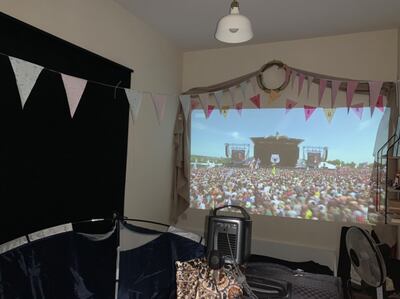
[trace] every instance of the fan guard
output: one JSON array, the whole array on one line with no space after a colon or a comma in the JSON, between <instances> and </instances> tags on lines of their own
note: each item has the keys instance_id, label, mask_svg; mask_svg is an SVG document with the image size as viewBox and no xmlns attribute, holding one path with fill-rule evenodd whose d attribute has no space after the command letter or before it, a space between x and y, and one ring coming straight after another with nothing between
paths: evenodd
<instances>
[{"instance_id":1,"label":"fan guard","mask_svg":"<svg viewBox=\"0 0 400 299\"><path fill-rule=\"evenodd\" d=\"M376 243L369 234L368 232L358 227L353 226L348 229L346 236L346 241L347 251L354 269L363 281L370 286L377 288L384 284L386 277L386 266L382 255Z\"/></svg>"}]
</instances>

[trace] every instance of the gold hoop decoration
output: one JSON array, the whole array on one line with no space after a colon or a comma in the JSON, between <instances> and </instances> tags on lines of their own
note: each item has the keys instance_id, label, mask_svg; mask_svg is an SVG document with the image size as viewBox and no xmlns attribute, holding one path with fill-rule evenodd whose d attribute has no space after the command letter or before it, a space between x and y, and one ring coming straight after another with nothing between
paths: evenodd
<instances>
[{"instance_id":1,"label":"gold hoop decoration","mask_svg":"<svg viewBox=\"0 0 400 299\"><path fill-rule=\"evenodd\" d=\"M274 61L269 62L263 66L260 70L260 72L257 76L257 84L259 85L260 89L264 90L267 93L271 93L272 90L279 92L286 88L289 83L289 78L286 78L282 85L277 88L273 89L267 88L264 83L263 78L263 73L268 69L274 66L276 66L279 68L284 68L286 71L287 66L282 62L277 60L272 60Z\"/></svg>"}]
</instances>

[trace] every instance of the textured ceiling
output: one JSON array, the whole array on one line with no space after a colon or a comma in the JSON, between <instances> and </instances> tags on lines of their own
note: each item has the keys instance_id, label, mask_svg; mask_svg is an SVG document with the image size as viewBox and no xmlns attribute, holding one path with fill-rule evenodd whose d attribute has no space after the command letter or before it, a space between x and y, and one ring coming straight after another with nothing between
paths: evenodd
<instances>
[{"instance_id":1,"label":"textured ceiling","mask_svg":"<svg viewBox=\"0 0 400 299\"><path fill-rule=\"evenodd\" d=\"M400 27L400 0L239 0L241 13L250 18L255 36L253 40L246 44L306 38L383 29ZM115 0L138 17L176 43L181 49L190 50L221 47L226 45L213 39L217 20L228 13L231 0Z\"/></svg>"}]
</instances>

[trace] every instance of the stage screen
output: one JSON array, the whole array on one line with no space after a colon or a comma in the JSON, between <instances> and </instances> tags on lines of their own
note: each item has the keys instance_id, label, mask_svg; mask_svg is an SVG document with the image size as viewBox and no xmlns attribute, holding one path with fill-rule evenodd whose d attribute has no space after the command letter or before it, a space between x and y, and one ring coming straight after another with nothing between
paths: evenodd
<instances>
[{"instance_id":1,"label":"stage screen","mask_svg":"<svg viewBox=\"0 0 400 299\"><path fill-rule=\"evenodd\" d=\"M244 109L239 112L234 109L221 112L215 109L206 120L203 110L192 110L191 126L191 183L190 188L191 208L208 209L228 204L240 205L253 214L331 221L368 223L371 216L375 216L374 195L372 184L374 183L374 153L380 146L379 142L385 142L388 136L389 108L375 109L372 115L369 107L355 111L337 107L332 118L326 114L322 108L317 108L307 120L304 108L295 108L288 110L279 108L261 109ZM380 141L376 143L377 133Z\"/></svg>"}]
</instances>

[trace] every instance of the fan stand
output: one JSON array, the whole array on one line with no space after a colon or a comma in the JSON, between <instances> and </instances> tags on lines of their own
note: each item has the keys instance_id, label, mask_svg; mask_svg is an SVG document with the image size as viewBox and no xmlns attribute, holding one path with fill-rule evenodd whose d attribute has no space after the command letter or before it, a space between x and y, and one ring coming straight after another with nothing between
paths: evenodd
<instances>
[{"instance_id":1,"label":"fan stand","mask_svg":"<svg viewBox=\"0 0 400 299\"><path fill-rule=\"evenodd\" d=\"M376 293L377 299L384 299L384 291L383 286L378 287L376 289Z\"/></svg>"}]
</instances>

